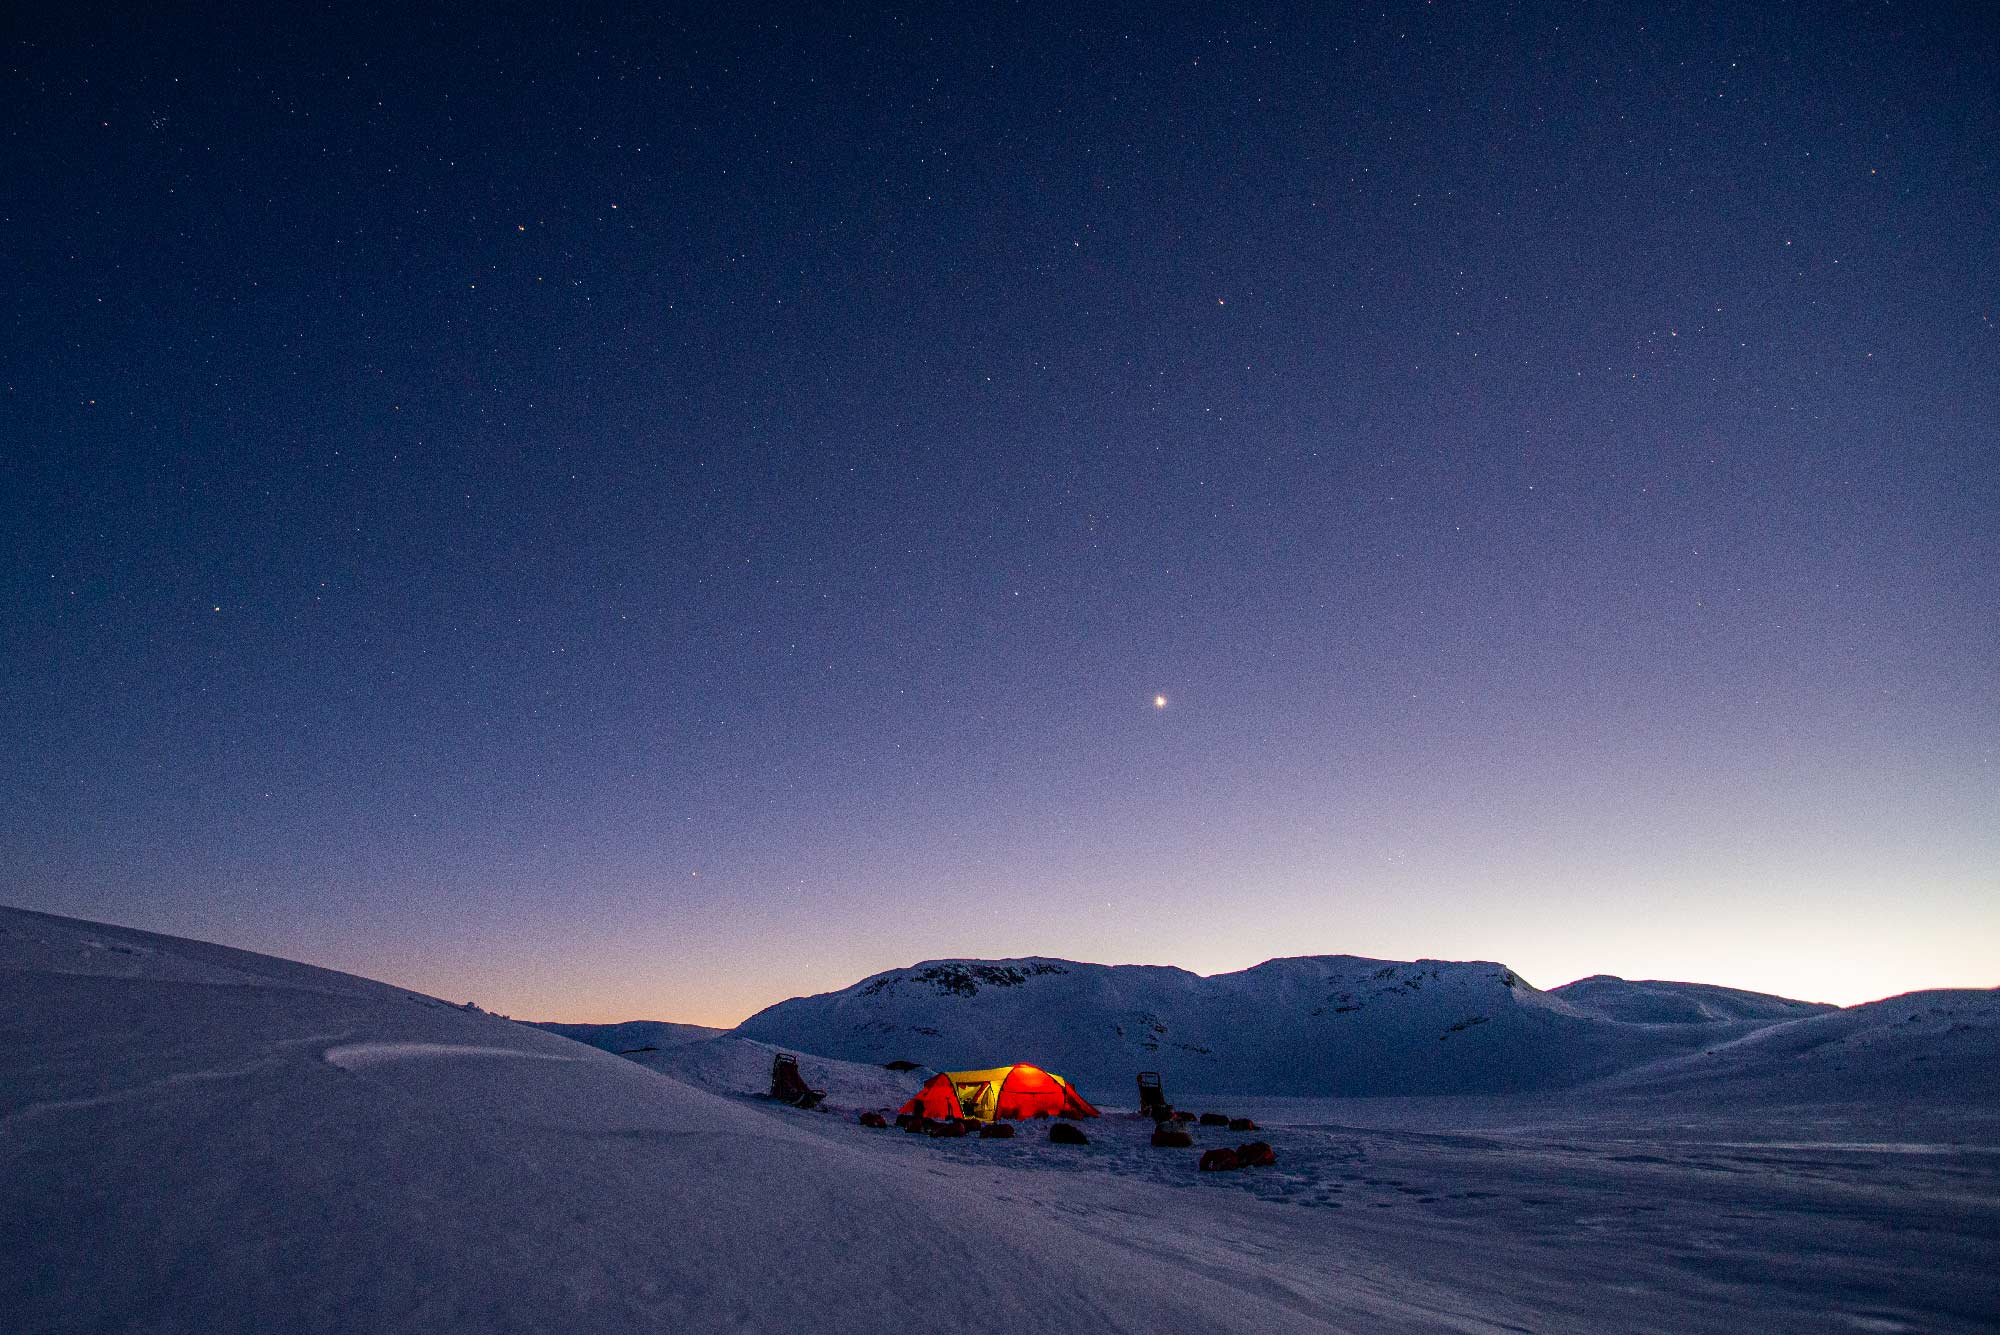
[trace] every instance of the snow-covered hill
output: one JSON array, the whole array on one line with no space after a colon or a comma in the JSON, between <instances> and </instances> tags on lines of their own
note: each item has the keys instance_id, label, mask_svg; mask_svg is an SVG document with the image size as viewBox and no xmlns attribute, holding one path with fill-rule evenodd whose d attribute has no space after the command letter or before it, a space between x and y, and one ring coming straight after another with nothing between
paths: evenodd
<instances>
[{"instance_id":1,"label":"snow-covered hill","mask_svg":"<svg viewBox=\"0 0 2000 1335\"><path fill-rule=\"evenodd\" d=\"M1098 1236L1086 1226L999 1198L902 1143L856 1136L852 1122L728 1100L550 1033L380 983L212 945L0 908L0 1327L15 1332L386 1333L811 1331L870 1335L967 1304L1008 1331L1280 1329L1299 1324L1296 1310Z\"/></svg>"},{"instance_id":2,"label":"snow-covered hill","mask_svg":"<svg viewBox=\"0 0 2000 1335\"><path fill-rule=\"evenodd\" d=\"M1772 995L1703 984L1656 981L1630 981L1610 975L1597 975L1549 990L1576 1009L1609 1019L1640 1024L1677 1024L1742 1021L1773 1022L1795 1019L1837 1009L1829 1004L1793 1000Z\"/></svg>"},{"instance_id":3,"label":"snow-covered hill","mask_svg":"<svg viewBox=\"0 0 2000 1335\"><path fill-rule=\"evenodd\" d=\"M1737 1038L1765 1025L1821 1009L1806 1003L1706 986L1593 979L1549 992L1537 990L1499 963L1434 961L1398 962L1331 956L1279 959L1236 973L1204 977L1173 967L1100 965L1045 958L933 961L876 975L840 991L782 1002L749 1018L735 1031L741 1036L853 1061L905 1059L943 1069L1028 1061L1064 1073L1100 1103L1130 1104L1138 1070L1160 1070L1171 1094L1370 1095L1498 1093L1563 1087Z\"/></svg>"},{"instance_id":4,"label":"snow-covered hill","mask_svg":"<svg viewBox=\"0 0 2000 1335\"><path fill-rule=\"evenodd\" d=\"M1761 1028L1739 1039L1623 1072L1593 1087L1602 1092L1672 1093L1681 1102L1700 1096L1730 1103L1834 1103L1891 1102L1983 1106L2000 1113L2000 990L1951 989L1916 992Z\"/></svg>"},{"instance_id":5,"label":"snow-covered hill","mask_svg":"<svg viewBox=\"0 0 2000 1335\"><path fill-rule=\"evenodd\" d=\"M934 1071L924 1068L908 1071L890 1071L875 1063L836 1060L761 1043L728 1032L709 1040L662 1048L654 1052L631 1055L631 1061L700 1087L731 1093L758 1093L768 1089L774 1052L790 1050L799 1060L801 1074L808 1086L827 1092L827 1106L840 1113L895 1108L903 1104Z\"/></svg>"}]
</instances>

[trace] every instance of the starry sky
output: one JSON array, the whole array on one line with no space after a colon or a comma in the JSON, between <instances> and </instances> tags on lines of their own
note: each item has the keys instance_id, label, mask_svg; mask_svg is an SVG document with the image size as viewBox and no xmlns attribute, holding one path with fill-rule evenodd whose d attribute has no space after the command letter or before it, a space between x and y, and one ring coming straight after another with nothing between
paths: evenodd
<instances>
[{"instance_id":1,"label":"starry sky","mask_svg":"<svg viewBox=\"0 0 2000 1335\"><path fill-rule=\"evenodd\" d=\"M1039 954L1218 971L1308 952L1502 960L1545 988L1594 972L1705 981L1848 1004L1922 986L2000 984L2000 33L1981 5L1392 4L1348 6L851 8L294 5L146 17L83 5L5 19L0 112L0 901L273 951L534 1018L734 1022L762 1005L931 957Z\"/></svg>"}]
</instances>

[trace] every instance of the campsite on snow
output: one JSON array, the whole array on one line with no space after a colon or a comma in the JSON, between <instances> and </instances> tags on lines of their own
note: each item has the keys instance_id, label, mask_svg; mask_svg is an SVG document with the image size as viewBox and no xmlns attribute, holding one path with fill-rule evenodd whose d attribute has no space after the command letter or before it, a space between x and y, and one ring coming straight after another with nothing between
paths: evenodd
<instances>
[{"instance_id":1,"label":"campsite on snow","mask_svg":"<svg viewBox=\"0 0 2000 1335\"><path fill-rule=\"evenodd\" d=\"M1713 987L1594 978L1543 993L1499 964L1305 958L1220 976L1044 959L930 962L768 1008L731 1032L662 1022L530 1025L362 978L213 945L12 909L0 912L0 1307L11 1331L890 1331L968 1309L1008 1330L1455 1332L1991 1331L2000 1308L2000 993L1938 990L1841 1009Z\"/></svg>"},{"instance_id":2,"label":"campsite on snow","mask_svg":"<svg viewBox=\"0 0 2000 1335\"><path fill-rule=\"evenodd\" d=\"M2000 132L2000 3L770 4L11 4L7 6L0 174L0 1335L2000 1335Z\"/></svg>"}]
</instances>

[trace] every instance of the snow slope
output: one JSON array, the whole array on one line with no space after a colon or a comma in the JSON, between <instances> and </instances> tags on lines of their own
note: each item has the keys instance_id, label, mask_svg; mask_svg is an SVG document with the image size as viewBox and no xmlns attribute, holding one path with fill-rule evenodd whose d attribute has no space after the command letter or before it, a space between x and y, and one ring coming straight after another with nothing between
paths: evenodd
<instances>
[{"instance_id":1,"label":"snow slope","mask_svg":"<svg viewBox=\"0 0 2000 1335\"><path fill-rule=\"evenodd\" d=\"M1692 1055L1652 1063L1611 1077L1598 1086L1602 1091L1696 1096L1735 1103L1912 1102L1928 1105L1966 1103L2000 1112L2000 990L1953 989L1916 992L1767 1027Z\"/></svg>"},{"instance_id":2,"label":"snow slope","mask_svg":"<svg viewBox=\"0 0 2000 1335\"><path fill-rule=\"evenodd\" d=\"M1022 1228L1019 1209L941 1179L920 1161L870 1157L866 1143L831 1143L788 1122L554 1035L381 984L214 946L14 910L0 910L0 1201L0 1308L7 1331L594 1331L891 1330L915 1312L968 1303L1011 1330L1234 1328L1283 1324L1288 1311L1261 1295L1179 1273L1151 1256L1050 1218Z\"/></svg>"},{"instance_id":3,"label":"snow slope","mask_svg":"<svg viewBox=\"0 0 2000 1335\"><path fill-rule=\"evenodd\" d=\"M631 1061L701 1087L734 1094L760 1094L769 1089L773 1053L787 1050L727 1033L705 1042L680 1045L653 1053L635 1054ZM828 1107L841 1112L899 1108L933 1071L921 1069L905 1072L888 1071L878 1065L822 1058L809 1053L792 1052L799 1060L801 1074L809 1087L826 1091Z\"/></svg>"},{"instance_id":4,"label":"snow slope","mask_svg":"<svg viewBox=\"0 0 2000 1335\"><path fill-rule=\"evenodd\" d=\"M1415 1100L1295 1099L1228 1106L1258 1116L1280 1157L1275 1169L1200 1175L1189 1151L1151 1149L1146 1120L1112 1115L1090 1122L1088 1146L1053 1146L1032 1127L1012 1141L942 1140L860 1128L849 1115L788 1109L744 1095L767 1075L770 1048L732 1034L619 1059L562 1037L379 983L202 944L0 908L0 1328L13 1335L53 1332L629 1332L894 1331L962 1314L1012 1332L1339 1332L1351 1335L1652 1332L1691 1335L1990 1332L2000 1304L2000 1127L1955 1109L1899 1111L1896 1144L1867 1144L1850 1120L1738 1109L1719 1124L1708 1092L1543 1095ZM803 1055L806 1078L862 1106L916 1078ZM1953 1044L1984 1033L1950 1000L1912 1025ZM1241 1138L1203 1127L1202 1146Z\"/></svg>"},{"instance_id":5,"label":"snow slope","mask_svg":"<svg viewBox=\"0 0 2000 1335\"><path fill-rule=\"evenodd\" d=\"M1642 1024L1675 1024L1744 1021L1779 1022L1833 1010L1834 1006L1711 985L1660 981L1630 981L1610 975L1596 975L1549 990L1572 1007L1614 1020Z\"/></svg>"},{"instance_id":6,"label":"snow slope","mask_svg":"<svg viewBox=\"0 0 2000 1335\"><path fill-rule=\"evenodd\" d=\"M1279 959L1236 973L1205 978L1173 967L1096 965L1048 958L933 961L876 975L841 991L783 1002L747 1019L736 1031L741 1036L844 1059L879 1063L900 1057L945 1070L1028 1060L1071 1077L1095 1102L1130 1105L1138 1070L1162 1071L1170 1096L1222 1093L1305 1096L1498 1093L1563 1087L1723 1042L1818 1007L1723 988L1596 979L1543 993L1495 962L1398 962L1331 956Z\"/></svg>"}]
</instances>

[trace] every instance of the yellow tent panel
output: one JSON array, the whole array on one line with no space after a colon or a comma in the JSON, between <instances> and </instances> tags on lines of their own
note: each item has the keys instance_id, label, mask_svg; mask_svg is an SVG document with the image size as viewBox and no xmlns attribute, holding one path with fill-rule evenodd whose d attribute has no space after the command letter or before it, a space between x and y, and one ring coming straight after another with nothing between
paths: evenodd
<instances>
[{"instance_id":1,"label":"yellow tent panel","mask_svg":"<svg viewBox=\"0 0 2000 1335\"><path fill-rule=\"evenodd\" d=\"M1038 1115L1073 1116L1096 1116L1098 1111L1082 1098L1063 1078L1030 1065L1018 1064L980 1070L945 1072L955 1090L965 1116L984 1121L1030 1117Z\"/></svg>"}]
</instances>

